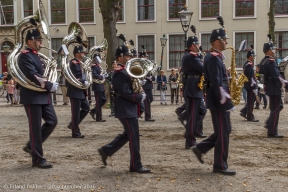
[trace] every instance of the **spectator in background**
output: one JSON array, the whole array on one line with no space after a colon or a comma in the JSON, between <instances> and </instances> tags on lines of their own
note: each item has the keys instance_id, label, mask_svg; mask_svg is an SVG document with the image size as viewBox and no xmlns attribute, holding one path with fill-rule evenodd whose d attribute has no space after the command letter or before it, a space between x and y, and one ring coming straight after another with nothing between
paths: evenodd
<instances>
[{"instance_id":1,"label":"spectator in background","mask_svg":"<svg viewBox=\"0 0 288 192\"><path fill-rule=\"evenodd\" d=\"M61 90L63 97L63 105L68 105L69 103L69 98L66 96L67 92L67 82L63 73L63 71L61 71L60 79L59 84L61 88Z\"/></svg>"},{"instance_id":2,"label":"spectator in background","mask_svg":"<svg viewBox=\"0 0 288 192\"><path fill-rule=\"evenodd\" d=\"M6 90L8 89L7 85L8 87L8 83L12 78L12 76L6 72L4 72L5 77L4 75L2 78L4 86L5 84ZM7 103L9 103L10 102L8 90L6 95Z\"/></svg>"},{"instance_id":3,"label":"spectator in background","mask_svg":"<svg viewBox=\"0 0 288 192\"><path fill-rule=\"evenodd\" d=\"M183 103L183 85L181 75L181 67L179 67L178 70L178 80L177 80L179 83L179 92L180 102Z\"/></svg>"},{"instance_id":4,"label":"spectator in background","mask_svg":"<svg viewBox=\"0 0 288 192\"><path fill-rule=\"evenodd\" d=\"M178 72L177 74L174 68L172 68L171 71L171 73L169 77L169 81L167 82L170 82L171 98L171 104L175 103L174 102L174 95L176 98L176 104L178 104L178 98L179 86L178 75L179 77Z\"/></svg>"},{"instance_id":5,"label":"spectator in background","mask_svg":"<svg viewBox=\"0 0 288 192\"><path fill-rule=\"evenodd\" d=\"M14 93L13 94L14 100L14 104L19 104L20 100L20 87L19 83L15 82Z\"/></svg>"},{"instance_id":6,"label":"spectator in background","mask_svg":"<svg viewBox=\"0 0 288 192\"><path fill-rule=\"evenodd\" d=\"M163 70L161 70L159 75L157 77L157 81L158 85L157 86L157 90L161 91L160 92L160 102L161 100L160 104L163 105L163 104L167 105L165 94L165 92L167 89L167 80Z\"/></svg>"},{"instance_id":7,"label":"spectator in background","mask_svg":"<svg viewBox=\"0 0 288 192\"><path fill-rule=\"evenodd\" d=\"M11 104L12 106L14 101L13 96L15 84L14 86L14 80L12 79L8 81L7 92L9 95L11 102Z\"/></svg>"}]
</instances>

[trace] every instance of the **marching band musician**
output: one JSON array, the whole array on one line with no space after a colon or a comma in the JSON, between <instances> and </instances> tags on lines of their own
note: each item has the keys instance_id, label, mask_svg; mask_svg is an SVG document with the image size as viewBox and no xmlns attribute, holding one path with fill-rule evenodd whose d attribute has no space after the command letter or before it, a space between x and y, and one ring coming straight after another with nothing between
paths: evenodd
<instances>
[{"instance_id":1,"label":"marching band musician","mask_svg":"<svg viewBox=\"0 0 288 192\"><path fill-rule=\"evenodd\" d=\"M96 119L96 122L104 122L107 120L102 119L102 108L105 104L107 100L106 98L104 85L99 83L93 82L92 87L93 92L94 90L95 99L96 103L95 108L93 108L90 112L90 114L95 121ZM99 54L95 54L94 57L94 62L95 62L91 67L92 71L92 75L93 79L103 80L105 78L103 75L99 75L101 74L101 70L99 66L100 62L100 56ZM96 113L96 117L95 119L95 115Z\"/></svg>"},{"instance_id":2,"label":"marching band musician","mask_svg":"<svg viewBox=\"0 0 288 192\"><path fill-rule=\"evenodd\" d=\"M151 104L153 101L153 95L152 91L153 87L153 81L155 81L155 76L152 75L149 71L145 78L146 82L142 87L146 95L146 99L144 101L145 119L145 121L154 122L155 120L151 118ZM148 58L148 55L144 46L145 45L142 45L143 51L139 53L140 57L141 58Z\"/></svg>"},{"instance_id":3,"label":"marching band musician","mask_svg":"<svg viewBox=\"0 0 288 192\"><path fill-rule=\"evenodd\" d=\"M100 148L98 150L102 158L102 161L105 166L108 165L106 161L108 156L111 156L127 143L129 140L130 158L130 172L145 173L149 173L150 170L142 166L140 155L139 136L139 126L138 121L139 113L139 103L145 99L147 95L143 94L134 92L132 86L132 80L125 69L125 65L127 61L131 59L131 55L130 51L126 45L122 45L117 48L115 55L117 59L118 65L113 75L112 83L116 98L115 101L115 117L119 119L122 124L124 128L124 132L116 137L111 143L107 144Z\"/></svg>"},{"instance_id":4,"label":"marching band musician","mask_svg":"<svg viewBox=\"0 0 288 192\"><path fill-rule=\"evenodd\" d=\"M112 80L113 74L115 70L117 67L117 61L113 61L112 64L112 68L110 72L108 74L107 80L106 78L109 87L109 91L110 103L111 115L110 113L109 117L115 116L115 109L114 111L115 101L114 92L112 84Z\"/></svg>"},{"instance_id":5,"label":"marching band musician","mask_svg":"<svg viewBox=\"0 0 288 192\"><path fill-rule=\"evenodd\" d=\"M195 33L195 35L188 37L187 44L187 50L184 54L182 61L182 70L186 78L184 88L184 92L183 97L184 95L186 103L187 121L185 128L186 128L185 135L186 140L185 145L185 149L189 149L196 145L197 123L198 125L199 117L200 103L203 98L203 93L201 89L197 85L199 82L200 77L203 73L203 65L201 62L198 54L199 50L199 43L197 35L196 37L196 28L192 24L191 28L195 28L195 29L191 30Z\"/></svg>"},{"instance_id":6,"label":"marching band musician","mask_svg":"<svg viewBox=\"0 0 288 192\"><path fill-rule=\"evenodd\" d=\"M276 48L273 43L272 40L270 33L268 36L269 37L269 41L268 43L264 43L263 50L265 56L260 63L260 77L262 73L263 75L264 73L264 82L266 94L267 95L269 96L270 112L269 116L265 123L264 127L268 129L267 134L269 138L281 138L284 136L278 134L278 124L280 111L283 109L283 103L281 97L281 86L285 86L284 80L280 77L280 72L277 64L275 60Z\"/></svg>"},{"instance_id":7,"label":"marching band musician","mask_svg":"<svg viewBox=\"0 0 288 192\"><path fill-rule=\"evenodd\" d=\"M226 72L226 68L223 62L223 56L222 51L226 49L227 41L228 38L226 34L226 30L224 28L224 22L221 16L217 18L220 22L222 28L217 29L213 30L210 39L211 47L210 51L206 55L204 61L204 74L207 85L206 105L207 109L210 109L214 129L214 133L209 137L198 144L192 148L192 150L200 162L205 163L202 159L202 154L204 154L214 147L214 158L213 173L221 173L227 175L234 175L237 173L235 171L228 169L227 161L228 157L229 135L231 131L230 116L230 110L235 109L230 98L228 84L228 80Z\"/></svg>"},{"instance_id":8,"label":"marching band musician","mask_svg":"<svg viewBox=\"0 0 288 192\"><path fill-rule=\"evenodd\" d=\"M43 78L42 77L44 70L45 65L38 55L38 51L40 50L42 43L42 38L40 33L37 28L32 30L28 30L26 37L26 45L27 49L22 51L19 56L18 62L20 69L27 78L32 82L40 86L44 89L46 89L46 92L42 92L34 91L22 86L20 94L20 103L23 104L28 118L29 126L29 134L30 140L27 144L23 149L25 152L29 153L32 157L32 167L36 167L45 169L48 168L52 168L53 165L47 162L43 155L42 143L47 139L57 125L57 118L53 106L51 102L51 92L56 91L58 87L58 83L54 82L50 82ZM44 119L45 123L41 126L42 117Z\"/></svg>"},{"instance_id":9,"label":"marching band musician","mask_svg":"<svg viewBox=\"0 0 288 192\"><path fill-rule=\"evenodd\" d=\"M78 88L69 83L68 82L67 95L70 99L72 116L71 117L71 121L68 126L68 128L72 130L72 137L75 138L84 138L85 136L81 134L80 130L79 125L86 116L90 110L89 104L87 98L87 94L86 90ZM87 82L84 76L83 76L80 62L81 60L84 56L84 51L82 45L78 45L74 47L73 53L75 58L70 60L69 64L71 71L75 77L77 79L82 83L86 85L88 85L88 80Z\"/></svg>"},{"instance_id":10,"label":"marching band musician","mask_svg":"<svg viewBox=\"0 0 288 192\"><path fill-rule=\"evenodd\" d=\"M255 122L259 122L259 120L256 120L254 117L253 112L253 108L255 99L255 95L258 95L258 92L256 80L254 73L254 60L255 54L253 49L253 45L251 45L252 50L248 51L246 55L247 59L243 67L244 73L244 75L248 78L248 82L245 82L244 85L245 90L246 88L247 94L247 101L243 109L241 109L240 114L243 117L248 121Z\"/></svg>"}]
</instances>

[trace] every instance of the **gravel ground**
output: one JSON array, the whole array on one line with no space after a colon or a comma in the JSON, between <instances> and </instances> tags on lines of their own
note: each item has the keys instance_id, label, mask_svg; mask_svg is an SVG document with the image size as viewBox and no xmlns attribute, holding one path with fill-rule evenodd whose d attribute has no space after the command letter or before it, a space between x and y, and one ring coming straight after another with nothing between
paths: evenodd
<instances>
[{"instance_id":1,"label":"gravel ground","mask_svg":"<svg viewBox=\"0 0 288 192\"><path fill-rule=\"evenodd\" d=\"M0 168L1 172L0 191L126 191L199 191L203 192L236 191L288 191L288 185L287 181L288 173L287 165L288 160L287 147L288 140L287 122L287 104L281 113L279 124L279 133L287 136L282 139L272 139L266 137L266 131L263 127L265 120L268 116L269 110L260 109L255 111L255 117L261 121L257 123L249 123L239 116L239 111L245 105L241 103L231 115L232 129L230 140L229 157L228 162L229 168L237 170L236 176L224 176L212 173L213 155L213 150L209 151L204 157L205 164L200 164L190 150L184 150L183 127L177 119L175 113L176 105L161 106L158 101L152 104L152 114L156 122L146 122L142 119L139 120L140 130L141 157L143 165L151 169L151 174L129 173L129 149L127 144L113 156L108 159L108 167L103 167L97 149L112 140L115 136L124 130L117 118L108 117L110 111L103 108L103 116L107 121L103 123L97 123L88 115L80 126L82 134L86 136L83 140L71 138L71 131L66 127L70 119L70 106L56 105L55 109L58 117L58 124L55 130L43 145L45 156L49 162L53 163L54 167L48 170L43 170L31 167L31 159L29 155L23 152L22 148L28 139L28 124L24 109L20 106L10 106L2 100L0 104L2 111L0 128L2 132L0 141L1 149L1 159ZM204 132L208 135L212 133L212 123L209 111L204 120Z\"/></svg>"}]
</instances>

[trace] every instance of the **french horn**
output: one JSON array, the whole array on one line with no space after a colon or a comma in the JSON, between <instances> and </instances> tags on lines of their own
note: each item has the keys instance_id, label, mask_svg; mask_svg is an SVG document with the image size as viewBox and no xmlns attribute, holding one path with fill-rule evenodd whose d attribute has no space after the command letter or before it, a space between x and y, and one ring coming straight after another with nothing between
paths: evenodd
<instances>
[{"instance_id":1,"label":"french horn","mask_svg":"<svg viewBox=\"0 0 288 192\"><path fill-rule=\"evenodd\" d=\"M16 45L11 53L7 59L7 64L9 72L16 81L18 83L22 86L28 89L35 91L42 92L46 92L47 90L42 88L38 85L28 79L22 72L19 67L18 62L18 58L21 52L25 46L25 42L24 40L28 30L38 28L44 35L48 41L49 44L50 38L47 19L43 5L42 1L38 0L38 9L33 15L23 18L16 26L15 33L15 37ZM45 68L43 76L48 81L52 82L56 82L57 78L57 61L53 58L48 58L43 54L38 52L38 54L44 63L45 64ZM31 21L35 21L33 25ZM44 46L40 46L44 48Z\"/></svg>"}]
</instances>

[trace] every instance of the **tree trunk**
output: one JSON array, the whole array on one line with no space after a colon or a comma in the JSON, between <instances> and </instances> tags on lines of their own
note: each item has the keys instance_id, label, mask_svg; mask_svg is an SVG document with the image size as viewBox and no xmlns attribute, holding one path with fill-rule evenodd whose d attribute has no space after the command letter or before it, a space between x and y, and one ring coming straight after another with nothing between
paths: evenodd
<instances>
[{"instance_id":1,"label":"tree trunk","mask_svg":"<svg viewBox=\"0 0 288 192\"><path fill-rule=\"evenodd\" d=\"M269 28L269 33L271 36L272 40L274 44L276 43L275 40L275 33L274 35L275 25L274 17L275 1L277 0L270 0L270 6L268 15L269 17L269 22L268 20Z\"/></svg>"}]
</instances>

